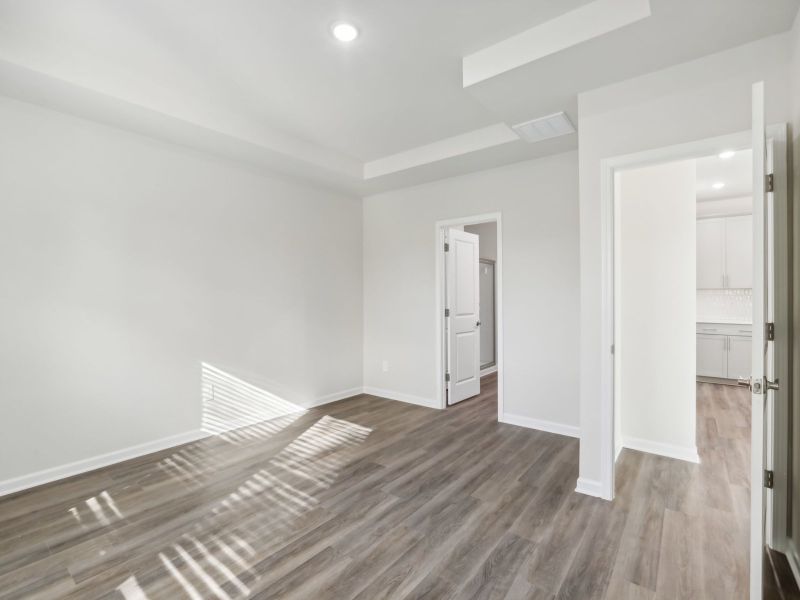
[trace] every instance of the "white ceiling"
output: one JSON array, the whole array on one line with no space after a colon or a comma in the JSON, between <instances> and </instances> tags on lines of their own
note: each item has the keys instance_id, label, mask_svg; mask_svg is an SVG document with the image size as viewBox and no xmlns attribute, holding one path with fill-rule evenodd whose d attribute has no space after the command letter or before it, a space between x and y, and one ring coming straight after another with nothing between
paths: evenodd
<instances>
[{"instance_id":1,"label":"white ceiling","mask_svg":"<svg viewBox=\"0 0 800 600\"><path fill-rule=\"evenodd\" d=\"M732 158L722 159L718 155L696 159L696 197L699 202L711 200L752 196L752 149L738 150ZM715 190L712 185L717 182L721 182L726 185L721 189Z\"/></svg>"},{"instance_id":2,"label":"white ceiling","mask_svg":"<svg viewBox=\"0 0 800 600\"><path fill-rule=\"evenodd\" d=\"M471 132L498 128L563 110L577 126L576 95L580 92L789 29L800 0L650 0L651 16L541 58L466 88L462 84L462 59L540 24L555 23L566 12L586 9L591 0L294 0L243 0L234 3L215 0L0 0L0 92L220 153L258 164L267 164L356 191L386 189L574 148L577 135L530 145L518 140L453 150L455 141L474 140ZM364 164L399 155L408 158L421 146L417 157L398 161L402 169L363 181ZM330 36L330 24L347 19L360 27L361 37L345 47ZM431 147L447 146L445 154L431 153ZM632 0L601 0L612 5Z\"/></svg>"}]
</instances>

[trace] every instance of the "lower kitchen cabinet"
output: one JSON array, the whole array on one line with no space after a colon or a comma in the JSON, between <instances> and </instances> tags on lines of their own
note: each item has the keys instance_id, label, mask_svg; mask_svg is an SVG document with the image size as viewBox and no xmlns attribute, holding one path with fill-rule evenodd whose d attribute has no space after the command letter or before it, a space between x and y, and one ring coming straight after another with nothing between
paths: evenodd
<instances>
[{"instance_id":1,"label":"lower kitchen cabinet","mask_svg":"<svg viewBox=\"0 0 800 600\"><path fill-rule=\"evenodd\" d=\"M696 360L697 376L727 379L736 379L740 377L746 377L750 376L752 349L751 327L739 325L698 324L696 336Z\"/></svg>"}]
</instances>

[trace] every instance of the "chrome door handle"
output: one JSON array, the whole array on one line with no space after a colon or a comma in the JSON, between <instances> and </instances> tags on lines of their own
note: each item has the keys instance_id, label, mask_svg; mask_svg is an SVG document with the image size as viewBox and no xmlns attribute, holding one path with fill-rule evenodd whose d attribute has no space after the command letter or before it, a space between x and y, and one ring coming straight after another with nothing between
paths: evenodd
<instances>
[{"instance_id":1,"label":"chrome door handle","mask_svg":"<svg viewBox=\"0 0 800 600\"><path fill-rule=\"evenodd\" d=\"M766 391L772 390L776 391L780 389L780 383L778 378L774 382L764 378L763 381L763 390L762 387L761 381L757 381L754 387L752 377L745 378L740 376L737 380L737 386L746 387L758 394L762 394Z\"/></svg>"}]
</instances>

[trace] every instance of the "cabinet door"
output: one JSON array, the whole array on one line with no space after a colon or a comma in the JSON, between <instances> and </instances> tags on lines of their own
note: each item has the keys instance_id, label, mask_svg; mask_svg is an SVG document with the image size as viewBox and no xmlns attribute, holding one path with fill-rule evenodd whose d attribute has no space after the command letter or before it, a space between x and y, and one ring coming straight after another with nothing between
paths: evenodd
<instances>
[{"instance_id":1,"label":"cabinet door","mask_svg":"<svg viewBox=\"0 0 800 600\"><path fill-rule=\"evenodd\" d=\"M726 336L722 335L704 334L696 334L696 364L698 376L724 378L727 376L727 367Z\"/></svg>"},{"instance_id":2,"label":"cabinet door","mask_svg":"<svg viewBox=\"0 0 800 600\"><path fill-rule=\"evenodd\" d=\"M743 336L729 336L729 345L727 367L727 377L731 379L736 379L740 377L749 377L752 369L752 338Z\"/></svg>"},{"instance_id":3,"label":"cabinet door","mask_svg":"<svg viewBox=\"0 0 800 600\"><path fill-rule=\"evenodd\" d=\"M725 288L752 288L753 264L753 243L752 239L753 229L753 220L751 214L746 216L730 217L726 218L725 255L725 269L727 278Z\"/></svg>"},{"instance_id":4,"label":"cabinet door","mask_svg":"<svg viewBox=\"0 0 800 600\"><path fill-rule=\"evenodd\" d=\"M724 271L725 229L725 219L699 219L697 223L696 235L697 255L696 288L701 289L720 289L724 287L723 275Z\"/></svg>"}]
</instances>

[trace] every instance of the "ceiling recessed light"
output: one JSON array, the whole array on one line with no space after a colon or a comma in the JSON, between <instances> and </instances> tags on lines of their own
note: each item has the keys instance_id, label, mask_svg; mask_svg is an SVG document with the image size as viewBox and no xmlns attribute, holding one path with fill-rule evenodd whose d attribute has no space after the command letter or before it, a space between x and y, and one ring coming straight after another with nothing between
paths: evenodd
<instances>
[{"instance_id":1,"label":"ceiling recessed light","mask_svg":"<svg viewBox=\"0 0 800 600\"><path fill-rule=\"evenodd\" d=\"M712 184L712 188L716 190L719 190L725 187L725 183L723 182L716 182Z\"/></svg>"},{"instance_id":2,"label":"ceiling recessed light","mask_svg":"<svg viewBox=\"0 0 800 600\"><path fill-rule=\"evenodd\" d=\"M342 22L341 23L337 23L332 26L332 32L335 38L343 42L350 42L356 39L359 34L358 30L353 24Z\"/></svg>"},{"instance_id":3,"label":"ceiling recessed light","mask_svg":"<svg viewBox=\"0 0 800 600\"><path fill-rule=\"evenodd\" d=\"M732 158L735 154L735 151L729 150L728 151L724 151L719 154L719 158L724 160Z\"/></svg>"}]
</instances>

